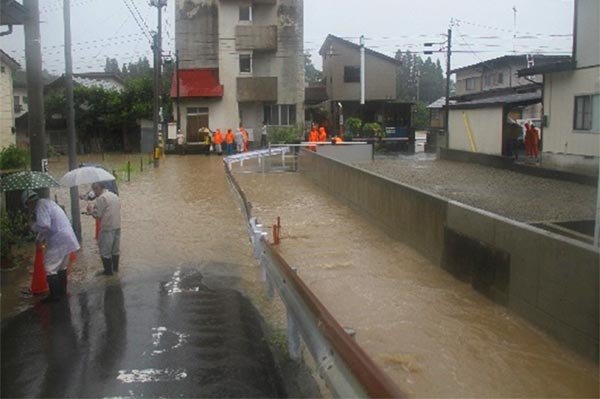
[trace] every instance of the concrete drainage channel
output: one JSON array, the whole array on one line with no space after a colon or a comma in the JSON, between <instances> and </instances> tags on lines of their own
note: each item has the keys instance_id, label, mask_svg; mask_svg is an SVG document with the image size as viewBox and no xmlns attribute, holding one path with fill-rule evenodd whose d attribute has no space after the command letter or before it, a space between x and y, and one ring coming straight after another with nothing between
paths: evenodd
<instances>
[{"instance_id":1,"label":"concrete drainage channel","mask_svg":"<svg viewBox=\"0 0 600 399\"><path fill-rule=\"evenodd\" d=\"M240 203L242 212L248 222L247 226L255 257L260 264L268 293L272 297L276 290L285 306L287 315L287 344L289 355L294 360L300 361L301 346L305 345L313 359L320 377L324 380L334 396L339 397L402 397L406 396L383 371L362 349L354 340L348 331L343 328L297 275L295 271L266 239L267 234L256 218L252 217L252 208L245 194L231 173L231 160L224 158L225 172Z\"/></svg>"}]
</instances>

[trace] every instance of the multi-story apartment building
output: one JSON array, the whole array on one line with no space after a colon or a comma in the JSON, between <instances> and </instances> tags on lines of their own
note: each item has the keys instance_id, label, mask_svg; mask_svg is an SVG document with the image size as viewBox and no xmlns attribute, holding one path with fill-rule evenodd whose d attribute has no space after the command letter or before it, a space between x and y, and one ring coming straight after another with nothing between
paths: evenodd
<instances>
[{"instance_id":1,"label":"multi-story apartment building","mask_svg":"<svg viewBox=\"0 0 600 399\"><path fill-rule=\"evenodd\" d=\"M174 74L171 90L171 97L179 100L180 128L188 142L200 141L199 128L218 129L236 128L241 122L249 132L258 132L264 120L268 125L292 126L303 123L304 115L303 0L176 0L176 45L179 61L179 72Z\"/></svg>"}]
</instances>

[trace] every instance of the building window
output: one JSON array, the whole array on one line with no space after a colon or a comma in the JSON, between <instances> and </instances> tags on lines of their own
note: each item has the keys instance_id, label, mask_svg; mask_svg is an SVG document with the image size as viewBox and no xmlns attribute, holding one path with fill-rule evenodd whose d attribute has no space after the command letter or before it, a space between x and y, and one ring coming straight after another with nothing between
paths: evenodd
<instances>
[{"instance_id":1,"label":"building window","mask_svg":"<svg viewBox=\"0 0 600 399\"><path fill-rule=\"evenodd\" d=\"M492 75L486 75L484 80L485 84L485 86L492 86Z\"/></svg>"},{"instance_id":2,"label":"building window","mask_svg":"<svg viewBox=\"0 0 600 399\"><path fill-rule=\"evenodd\" d=\"M344 81L345 83L349 83L360 82L360 67L358 66L345 66L344 69Z\"/></svg>"},{"instance_id":3,"label":"building window","mask_svg":"<svg viewBox=\"0 0 600 399\"><path fill-rule=\"evenodd\" d=\"M264 119L267 125L273 125L288 126L296 124L296 106L293 104L289 105L283 104L270 104L264 106Z\"/></svg>"},{"instance_id":4,"label":"building window","mask_svg":"<svg viewBox=\"0 0 600 399\"><path fill-rule=\"evenodd\" d=\"M188 107L187 110L187 115L204 115L208 114L209 110L207 107Z\"/></svg>"},{"instance_id":5,"label":"building window","mask_svg":"<svg viewBox=\"0 0 600 399\"><path fill-rule=\"evenodd\" d=\"M497 84L503 84L503 73L501 72L502 73L498 73L497 78Z\"/></svg>"},{"instance_id":6,"label":"building window","mask_svg":"<svg viewBox=\"0 0 600 399\"><path fill-rule=\"evenodd\" d=\"M0 72L3 73L5 73L5 67L3 66L0 67Z\"/></svg>"},{"instance_id":7,"label":"building window","mask_svg":"<svg viewBox=\"0 0 600 399\"><path fill-rule=\"evenodd\" d=\"M434 120L439 120L441 117L441 110L436 108L432 108L434 109L431 109L431 119Z\"/></svg>"},{"instance_id":8,"label":"building window","mask_svg":"<svg viewBox=\"0 0 600 399\"><path fill-rule=\"evenodd\" d=\"M20 97L18 96L13 96L14 103L15 105L19 105L20 103Z\"/></svg>"},{"instance_id":9,"label":"building window","mask_svg":"<svg viewBox=\"0 0 600 399\"><path fill-rule=\"evenodd\" d=\"M476 86L477 78L467 78L465 81L465 87L467 91L471 91L476 90Z\"/></svg>"},{"instance_id":10,"label":"building window","mask_svg":"<svg viewBox=\"0 0 600 399\"><path fill-rule=\"evenodd\" d=\"M23 98L23 104L27 104L28 102L28 98L29 97L25 96Z\"/></svg>"},{"instance_id":11,"label":"building window","mask_svg":"<svg viewBox=\"0 0 600 399\"><path fill-rule=\"evenodd\" d=\"M250 5L246 5L244 6L240 6L239 9L239 19L240 21L244 21L251 22L252 20L252 6Z\"/></svg>"},{"instance_id":12,"label":"building window","mask_svg":"<svg viewBox=\"0 0 600 399\"><path fill-rule=\"evenodd\" d=\"M600 94L594 95L575 96L574 122L574 130L582 130L600 132Z\"/></svg>"},{"instance_id":13,"label":"building window","mask_svg":"<svg viewBox=\"0 0 600 399\"><path fill-rule=\"evenodd\" d=\"M240 73L251 73L252 71L252 55L250 54L240 54L239 57L239 69Z\"/></svg>"}]
</instances>

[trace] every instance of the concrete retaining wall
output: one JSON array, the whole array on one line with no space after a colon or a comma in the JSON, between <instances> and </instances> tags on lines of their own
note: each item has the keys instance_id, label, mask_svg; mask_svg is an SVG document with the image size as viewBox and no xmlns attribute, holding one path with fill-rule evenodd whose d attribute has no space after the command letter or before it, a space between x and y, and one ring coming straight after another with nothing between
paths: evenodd
<instances>
[{"instance_id":1,"label":"concrete retaining wall","mask_svg":"<svg viewBox=\"0 0 600 399\"><path fill-rule=\"evenodd\" d=\"M344 162L349 163L367 162L373 160L373 144L365 145L358 145L321 145L317 146L317 153L330 158L337 159Z\"/></svg>"},{"instance_id":2,"label":"concrete retaining wall","mask_svg":"<svg viewBox=\"0 0 600 399\"><path fill-rule=\"evenodd\" d=\"M598 184L598 168L595 169L595 174L587 174L578 173L566 170L551 169L546 167L533 166L519 163L515 163L513 159L509 157L464 151L443 148L439 148L439 155L441 159L457 162L473 163L496 168L510 170L520 173L541 177L572 182L594 186Z\"/></svg>"},{"instance_id":3,"label":"concrete retaining wall","mask_svg":"<svg viewBox=\"0 0 600 399\"><path fill-rule=\"evenodd\" d=\"M473 287L495 301L507 306L588 357L598 360L599 314L599 252L591 246L434 195L335 160L307 151L300 151L298 170L316 184L367 216L394 237L410 245L435 264L447 270L459 278L470 282Z\"/></svg>"}]
</instances>

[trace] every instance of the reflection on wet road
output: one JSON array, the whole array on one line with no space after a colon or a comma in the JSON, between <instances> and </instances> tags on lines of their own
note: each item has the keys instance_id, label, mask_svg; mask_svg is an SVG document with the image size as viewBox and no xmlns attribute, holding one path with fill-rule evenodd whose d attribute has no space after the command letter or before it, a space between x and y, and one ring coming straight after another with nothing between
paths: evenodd
<instances>
[{"instance_id":1,"label":"reflection on wet road","mask_svg":"<svg viewBox=\"0 0 600 399\"><path fill-rule=\"evenodd\" d=\"M342 325L354 328L358 342L410 396L425 397L598 397L598 365L582 358L505 308L495 304L433 264L411 248L391 238L367 220L296 173L246 173L259 167L248 162L242 171L238 165L233 170L253 207L253 212L265 226L273 224L277 216L281 216L282 228L280 250L284 257Z\"/></svg>"},{"instance_id":2,"label":"reflection on wet road","mask_svg":"<svg viewBox=\"0 0 600 399\"><path fill-rule=\"evenodd\" d=\"M135 283L122 284L117 281L71 296L70 301L46 306L37 306L13 318L2 330L2 397L281 397L285 395L270 352L265 342L256 310L248 300L235 290L206 287L199 272L178 270L158 284L154 278L147 277ZM169 289L175 281L182 288L176 292Z\"/></svg>"}]
</instances>

